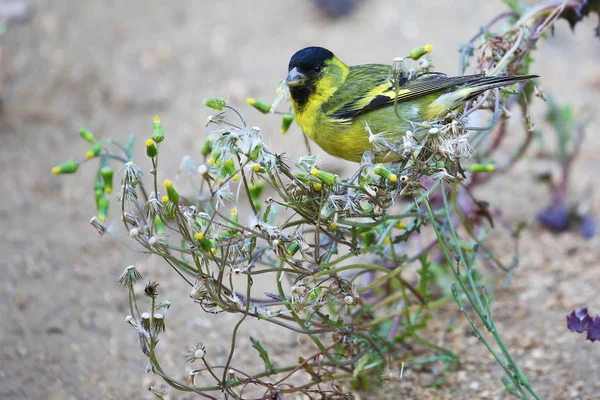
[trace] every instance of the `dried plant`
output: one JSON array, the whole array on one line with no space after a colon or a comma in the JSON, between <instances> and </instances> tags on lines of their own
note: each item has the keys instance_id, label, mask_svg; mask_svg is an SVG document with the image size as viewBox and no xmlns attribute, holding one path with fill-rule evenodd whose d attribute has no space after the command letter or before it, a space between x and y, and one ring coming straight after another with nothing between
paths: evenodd
<instances>
[{"instance_id":1,"label":"dried plant","mask_svg":"<svg viewBox=\"0 0 600 400\"><path fill-rule=\"evenodd\" d=\"M162 368L156 344L167 329L169 305L156 282L149 282L144 291L147 300L141 305L132 286L143 277L130 265L118 280L128 290L130 315L125 319L134 329L150 371L162 377L167 384L149 388L161 398L172 388L209 397L278 399L289 393L302 393L312 398L353 398L351 390L365 390L370 383L402 378L401 370L422 363L441 363L448 368L459 363L459 357L452 350L427 340L423 334L434 309L454 299L471 326L472 333L489 351L504 370L506 388L522 399L539 398L503 343L494 321L491 307L477 264L486 259L513 275L519 260L505 267L482 241L488 224L493 221L494 210L473 196L472 188L513 167L533 141L534 125L527 106L534 93L542 96L534 83L522 83L513 92L495 89L469 102L463 110L427 124L417 125L399 142L372 131L372 146L401 155L401 161L386 165L374 164L368 154L354 175L345 179L320 168L317 157L308 155L294 161L267 148L259 128L250 127L235 107L222 99L208 99L205 104L217 112L207 122L209 137L201 148L202 160L185 157L179 171L196 189L188 195L179 194L184 181L159 180L158 158L167 157L159 147L165 137L159 117L154 118L152 137L146 141L146 153L151 164L148 172L132 161L133 138L124 146L109 140L98 140L84 128L80 133L92 146L87 159L100 159L95 185L97 215L91 222L101 235L114 235L105 223L109 205L114 202L126 231L142 253L162 258L190 287L190 299L205 312L238 314L226 362L213 363L209 343L190 344L186 360L196 366L186 382L176 380ZM552 1L526 9L511 0L511 10L496 17L461 48L460 75L469 69L489 75L530 73L531 52L559 17L581 16L588 2ZM314 345L312 354L300 356L297 363L282 366L275 364L259 340L250 338L265 368L260 372L246 370L234 361L239 327L250 317L306 337ZM506 135L506 120L515 106L522 111L525 133L522 143L505 163L498 165L492 161ZM425 50L409 69L401 59L394 60L394 73L409 78L434 67ZM485 126L473 126L470 117L480 110L491 110L492 118ZM277 293L256 293L253 283L257 279L273 281ZM123 162L115 200L108 200L113 190L113 162ZM81 162L69 161L55 168L54 173L75 173ZM273 110L273 105L253 100L249 102L264 113ZM283 113L283 130L289 126L294 115ZM500 23L508 24L509 29L495 30ZM449 289L444 282L451 276L454 281ZM429 233L431 242L422 243Z\"/></svg>"}]
</instances>

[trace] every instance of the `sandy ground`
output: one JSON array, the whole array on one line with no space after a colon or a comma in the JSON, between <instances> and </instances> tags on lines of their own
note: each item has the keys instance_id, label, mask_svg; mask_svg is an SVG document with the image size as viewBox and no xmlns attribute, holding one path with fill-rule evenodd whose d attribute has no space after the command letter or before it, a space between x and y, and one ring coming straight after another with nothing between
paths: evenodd
<instances>
[{"instance_id":1,"label":"sandy ground","mask_svg":"<svg viewBox=\"0 0 600 400\"><path fill-rule=\"evenodd\" d=\"M290 55L300 47L317 44L329 48L347 63L384 62L426 43L434 44L437 70L454 73L458 62L458 46L504 8L500 1L446 1L368 0L349 18L333 22L318 15L308 2L288 0L220 1L99 1L35 0L35 16L25 24L10 26L2 39L2 113L0 117L0 164L3 199L0 203L0 265L2 273L0 296L0 399L153 399L144 388L161 380L145 374L145 363L131 328L123 322L126 311L126 294L115 282L124 267L134 262L147 279L158 280L174 305L167 334L162 340L164 364L173 376L184 377L189 369L180 354L190 345L203 340L217 360L227 355L221 337L231 331L232 318L207 316L189 302L187 286L160 262L144 259L113 241L101 239L87 223L95 211L91 185L94 168L85 168L75 177L53 177L49 171L57 162L84 154L88 146L75 135L79 127L87 126L99 136L125 140L128 134L149 135L152 115L160 114L168 136L163 148L175 155L162 165L164 177L173 177L181 156L199 151L208 112L201 104L204 97L223 96L240 106L252 125L260 125L275 149L297 156L304 143L297 127L282 138L275 118L259 115L244 104L248 96L271 99L278 81L284 76ZM600 344L587 342L566 330L564 317L573 308L585 305L600 314L600 239L584 242L577 233L552 235L533 223L523 236L521 266L509 290L497 289L494 310L499 327L514 355L540 394L549 399L600 399ZM534 67L544 90L579 107L589 104L600 112L600 40L593 38L591 21L579 26L575 35L561 21L554 36L541 43ZM425 370L406 371L405 379L390 386L384 393L388 398L482 399L506 398L500 379L500 369L464 326L447 335L446 342L462 356L464 363L439 390L431 388L432 372ZM532 176L548 167L548 161L529 159L479 193L503 209L508 222L532 221L536 211L547 203L548 193ZM575 166L571 197L574 201L586 186L598 187L600 139L597 120L591 125L584 149ZM277 358L293 351L296 339L263 324L250 323L245 329L236 363L257 362L246 336L260 334ZM438 316L440 330L457 313L451 304ZM327 162L348 170L349 165L324 157ZM431 339L438 342L443 334L432 329ZM499 249L510 240L499 235ZM170 398L187 398L174 393Z\"/></svg>"}]
</instances>

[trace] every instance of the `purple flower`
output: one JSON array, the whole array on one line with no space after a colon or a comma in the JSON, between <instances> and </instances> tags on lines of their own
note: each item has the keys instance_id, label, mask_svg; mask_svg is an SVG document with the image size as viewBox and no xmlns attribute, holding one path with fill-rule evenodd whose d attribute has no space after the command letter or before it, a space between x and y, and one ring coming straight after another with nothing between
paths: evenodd
<instances>
[{"instance_id":1,"label":"purple flower","mask_svg":"<svg viewBox=\"0 0 600 400\"><path fill-rule=\"evenodd\" d=\"M580 333L584 332L593 321L588 312L588 308L583 308L578 311L574 311L567 316L567 326L569 330L575 332ZM596 319L598 319L599 329L600 327L600 319L597 315Z\"/></svg>"},{"instance_id":2,"label":"purple flower","mask_svg":"<svg viewBox=\"0 0 600 400\"><path fill-rule=\"evenodd\" d=\"M539 213L538 212L537 219L542 225L555 232L560 232L564 231L567 227L569 219L569 213L565 205L559 205L555 206L551 206L546 208Z\"/></svg>"},{"instance_id":3,"label":"purple flower","mask_svg":"<svg viewBox=\"0 0 600 400\"><path fill-rule=\"evenodd\" d=\"M586 339L591 341L592 342L597 341L595 340L600 340L600 316L596 316L593 321L593 322L590 323L588 327L588 331Z\"/></svg>"},{"instance_id":4,"label":"purple flower","mask_svg":"<svg viewBox=\"0 0 600 400\"><path fill-rule=\"evenodd\" d=\"M592 239L594 236L596 232L595 220L592 215L587 214L582 219L581 235L586 239Z\"/></svg>"}]
</instances>

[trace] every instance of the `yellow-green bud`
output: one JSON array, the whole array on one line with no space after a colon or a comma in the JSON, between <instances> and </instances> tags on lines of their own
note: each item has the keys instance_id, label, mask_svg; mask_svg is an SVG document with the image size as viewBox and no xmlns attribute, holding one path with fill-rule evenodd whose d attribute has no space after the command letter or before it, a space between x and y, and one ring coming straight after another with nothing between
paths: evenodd
<instances>
[{"instance_id":1,"label":"yellow-green bud","mask_svg":"<svg viewBox=\"0 0 600 400\"><path fill-rule=\"evenodd\" d=\"M271 109L271 104L270 104L266 102L256 100L250 97L247 101L248 104L256 109L261 112L265 114L269 113Z\"/></svg>"},{"instance_id":2,"label":"yellow-green bud","mask_svg":"<svg viewBox=\"0 0 600 400\"><path fill-rule=\"evenodd\" d=\"M378 164L373 172L377 175L385 178L391 181L391 182L395 182L398 180L397 175L392 172L392 171L380 164Z\"/></svg>"},{"instance_id":3,"label":"yellow-green bud","mask_svg":"<svg viewBox=\"0 0 600 400\"><path fill-rule=\"evenodd\" d=\"M328 185L335 185L337 181L337 175L323 171L320 170L316 168L313 168L310 173L314 176L321 180L324 183Z\"/></svg>"},{"instance_id":4,"label":"yellow-green bud","mask_svg":"<svg viewBox=\"0 0 600 400\"><path fill-rule=\"evenodd\" d=\"M113 179L114 171L111 167L105 166L100 169L100 176L101 174L103 180L104 192L108 194L111 194L113 190Z\"/></svg>"},{"instance_id":5,"label":"yellow-green bud","mask_svg":"<svg viewBox=\"0 0 600 400\"><path fill-rule=\"evenodd\" d=\"M224 176L228 175L230 176L234 175L236 170L235 165L235 164L232 158L228 158L224 161L223 166L222 175Z\"/></svg>"},{"instance_id":6,"label":"yellow-green bud","mask_svg":"<svg viewBox=\"0 0 600 400\"><path fill-rule=\"evenodd\" d=\"M287 249L289 254L292 256L293 256L296 254L300 247L297 241L295 241L289 245Z\"/></svg>"},{"instance_id":7,"label":"yellow-green bud","mask_svg":"<svg viewBox=\"0 0 600 400\"><path fill-rule=\"evenodd\" d=\"M304 183L310 183L310 175L307 174L302 172L297 172L294 174L297 179Z\"/></svg>"},{"instance_id":8,"label":"yellow-green bud","mask_svg":"<svg viewBox=\"0 0 600 400\"><path fill-rule=\"evenodd\" d=\"M175 189L172 185L172 182L169 180L165 180L164 184L166 188L167 192L168 200L173 203L178 203L179 199L179 195Z\"/></svg>"},{"instance_id":9,"label":"yellow-green bud","mask_svg":"<svg viewBox=\"0 0 600 400\"><path fill-rule=\"evenodd\" d=\"M153 139L148 139L146 142L146 153L149 158L153 158L157 156L158 152L158 150Z\"/></svg>"},{"instance_id":10,"label":"yellow-green bud","mask_svg":"<svg viewBox=\"0 0 600 400\"><path fill-rule=\"evenodd\" d=\"M258 158L260 154L261 146L262 148L261 143L258 143L250 152L247 157L251 160L256 161Z\"/></svg>"},{"instance_id":11,"label":"yellow-green bud","mask_svg":"<svg viewBox=\"0 0 600 400\"><path fill-rule=\"evenodd\" d=\"M361 234L360 235L362 239L362 243L364 247L369 247L373 242L375 238L375 234L373 231L369 231Z\"/></svg>"},{"instance_id":12,"label":"yellow-green bud","mask_svg":"<svg viewBox=\"0 0 600 400\"><path fill-rule=\"evenodd\" d=\"M292 113L288 113L283 115L281 127L281 133L284 134L287 132L292 123L294 119L294 114Z\"/></svg>"},{"instance_id":13,"label":"yellow-green bud","mask_svg":"<svg viewBox=\"0 0 600 400\"><path fill-rule=\"evenodd\" d=\"M201 153L204 157L208 156L212 150L212 141L209 139L207 139L204 143L200 151Z\"/></svg>"},{"instance_id":14,"label":"yellow-green bud","mask_svg":"<svg viewBox=\"0 0 600 400\"><path fill-rule=\"evenodd\" d=\"M318 182L314 182L313 185L314 190L318 192L319 191L322 189L322 183Z\"/></svg>"},{"instance_id":15,"label":"yellow-green bud","mask_svg":"<svg viewBox=\"0 0 600 400\"><path fill-rule=\"evenodd\" d=\"M96 140L93 134L88 130L84 128L82 128L79 130L79 134L83 139L92 144L96 143Z\"/></svg>"},{"instance_id":16,"label":"yellow-green bud","mask_svg":"<svg viewBox=\"0 0 600 400\"><path fill-rule=\"evenodd\" d=\"M106 220L107 215L109 206L109 201L107 197L103 196L97 201L97 207L98 215L97 217L100 222L105 222Z\"/></svg>"},{"instance_id":17,"label":"yellow-green bud","mask_svg":"<svg viewBox=\"0 0 600 400\"><path fill-rule=\"evenodd\" d=\"M230 212L230 216L231 220L237 224L239 222L238 211L236 207L233 207Z\"/></svg>"},{"instance_id":18,"label":"yellow-green bud","mask_svg":"<svg viewBox=\"0 0 600 400\"><path fill-rule=\"evenodd\" d=\"M153 120L153 124L152 139L157 143L161 143L164 139L164 132L162 127L160 118L156 115Z\"/></svg>"},{"instance_id":19,"label":"yellow-green bud","mask_svg":"<svg viewBox=\"0 0 600 400\"><path fill-rule=\"evenodd\" d=\"M157 234L164 234L165 232L165 226L160 217L160 216L156 215L154 219L154 227Z\"/></svg>"},{"instance_id":20,"label":"yellow-green bud","mask_svg":"<svg viewBox=\"0 0 600 400\"><path fill-rule=\"evenodd\" d=\"M100 145L96 143L92 145L91 150L89 150L86 154L86 158L89 159L93 158L99 155L102 149L101 145Z\"/></svg>"},{"instance_id":21,"label":"yellow-green bud","mask_svg":"<svg viewBox=\"0 0 600 400\"><path fill-rule=\"evenodd\" d=\"M221 151L218 149L213 149L210 154L212 159L216 160L215 161L219 159L221 155ZM214 164L214 163L215 162L211 163Z\"/></svg>"},{"instance_id":22,"label":"yellow-green bud","mask_svg":"<svg viewBox=\"0 0 600 400\"><path fill-rule=\"evenodd\" d=\"M264 187L264 183L261 181L256 181L255 183L248 186L248 187L250 194L252 200L255 201L259 200L259 199L262 194Z\"/></svg>"},{"instance_id":23,"label":"yellow-green bud","mask_svg":"<svg viewBox=\"0 0 600 400\"><path fill-rule=\"evenodd\" d=\"M225 108L227 104L225 100L217 98L209 98L204 100L204 105L212 109L216 110L221 111Z\"/></svg>"},{"instance_id":24,"label":"yellow-green bud","mask_svg":"<svg viewBox=\"0 0 600 400\"><path fill-rule=\"evenodd\" d=\"M475 173L490 172L494 172L495 168L496 167L492 164L473 164L469 166L468 165L467 170Z\"/></svg>"},{"instance_id":25,"label":"yellow-green bud","mask_svg":"<svg viewBox=\"0 0 600 400\"><path fill-rule=\"evenodd\" d=\"M410 52L410 56L413 60L417 60L426 54L430 53L432 49L432 45L428 44L423 47L417 48L412 49Z\"/></svg>"},{"instance_id":26,"label":"yellow-green bud","mask_svg":"<svg viewBox=\"0 0 600 400\"><path fill-rule=\"evenodd\" d=\"M52 168L52 172L54 175L75 173L77 171L78 167L79 164L75 161L74 160L70 160Z\"/></svg>"},{"instance_id":27,"label":"yellow-green bud","mask_svg":"<svg viewBox=\"0 0 600 400\"><path fill-rule=\"evenodd\" d=\"M197 234L196 237L200 245L201 249L207 252L211 251L213 245L212 243L203 233L200 239L199 236L201 235Z\"/></svg>"},{"instance_id":28,"label":"yellow-green bud","mask_svg":"<svg viewBox=\"0 0 600 400\"><path fill-rule=\"evenodd\" d=\"M104 197L105 195L104 189L102 184L101 182L98 189L98 181L95 186L96 186L95 193L95 203L97 208L99 207L99 203L100 199Z\"/></svg>"}]
</instances>

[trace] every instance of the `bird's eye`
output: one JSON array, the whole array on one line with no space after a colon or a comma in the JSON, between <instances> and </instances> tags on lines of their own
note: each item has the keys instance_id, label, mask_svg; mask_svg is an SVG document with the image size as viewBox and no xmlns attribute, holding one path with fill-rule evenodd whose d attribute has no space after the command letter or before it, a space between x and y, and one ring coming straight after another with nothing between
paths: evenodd
<instances>
[{"instance_id":1,"label":"bird's eye","mask_svg":"<svg viewBox=\"0 0 600 400\"><path fill-rule=\"evenodd\" d=\"M317 73L321 71L321 67L320 66L316 66L315 68L314 66L314 72L318 72Z\"/></svg>"}]
</instances>

